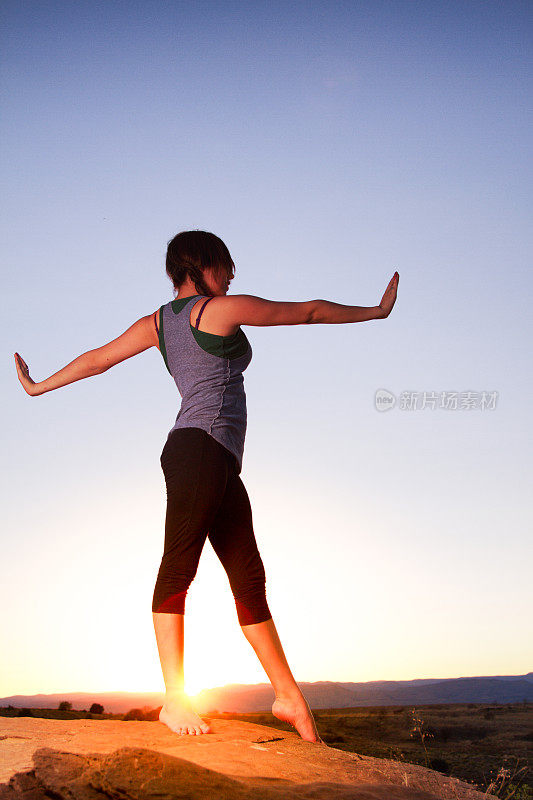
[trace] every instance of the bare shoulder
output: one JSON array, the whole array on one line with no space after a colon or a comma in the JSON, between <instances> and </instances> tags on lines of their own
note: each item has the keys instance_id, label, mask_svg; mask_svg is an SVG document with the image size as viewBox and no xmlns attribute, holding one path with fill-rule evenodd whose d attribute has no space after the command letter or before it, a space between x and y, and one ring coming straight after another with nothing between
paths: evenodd
<instances>
[{"instance_id":1,"label":"bare shoulder","mask_svg":"<svg viewBox=\"0 0 533 800\"><path fill-rule=\"evenodd\" d=\"M243 295L227 295L216 298L210 305L214 306L217 301L222 316L228 324L239 326L242 325L263 326L309 324L312 320L312 315L316 300L300 301L283 301L271 300L257 296L241 294Z\"/></svg>"},{"instance_id":2,"label":"bare shoulder","mask_svg":"<svg viewBox=\"0 0 533 800\"><path fill-rule=\"evenodd\" d=\"M227 313L226 296L213 296L207 303L205 297L192 304L189 320L191 325L198 328L201 331L214 334L220 336L228 336L233 335L238 331L239 325L231 322Z\"/></svg>"}]
</instances>

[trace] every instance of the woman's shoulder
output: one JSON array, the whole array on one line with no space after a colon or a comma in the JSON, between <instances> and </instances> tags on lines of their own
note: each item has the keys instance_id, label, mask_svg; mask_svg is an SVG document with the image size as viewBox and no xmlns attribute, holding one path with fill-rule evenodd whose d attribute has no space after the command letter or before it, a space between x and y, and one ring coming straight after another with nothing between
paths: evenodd
<instances>
[{"instance_id":1,"label":"woman's shoulder","mask_svg":"<svg viewBox=\"0 0 533 800\"><path fill-rule=\"evenodd\" d=\"M228 296L222 295L216 295L214 296L200 296L195 303L192 303L190 314L190 324L199 330L221 336L230 336L235 334L239 330L239 325L232 322L228 310L230 306L227 301L229 300Z\"/></svg>"}]
</instances>

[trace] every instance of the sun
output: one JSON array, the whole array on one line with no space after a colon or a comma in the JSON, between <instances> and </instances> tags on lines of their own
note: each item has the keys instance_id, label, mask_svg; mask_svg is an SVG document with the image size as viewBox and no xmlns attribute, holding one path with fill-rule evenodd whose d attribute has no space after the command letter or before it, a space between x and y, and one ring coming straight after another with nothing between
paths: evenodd
<instances>
[{"instance_id":1,"label":"sun","mask_svg":"<svg viewBox=\"0 0 533 800\"><path fill-rule=\"evenodd\" d=\"M184 691L187 696L191 699L196 698L200 694L202 690L206 688L206 681L202 680L202 676L194 676L190 678L185 677Z\"/></svg>"}]
</instances>

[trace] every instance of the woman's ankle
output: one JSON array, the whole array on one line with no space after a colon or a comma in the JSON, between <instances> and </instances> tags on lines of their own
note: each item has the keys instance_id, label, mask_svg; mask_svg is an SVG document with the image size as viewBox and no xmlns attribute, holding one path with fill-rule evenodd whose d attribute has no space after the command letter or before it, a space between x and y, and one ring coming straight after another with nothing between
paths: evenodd
<instances>
[{"instance_id":1,"label":"woman's ankle","mask_svg":"<svg viewBox=\"0 0 533 800\"><path fill-rule=\"evenodd\" d=\"M283 689L275 692L275 699L282 701L294 702L303 699L303 695L298 685L291 687L286 687Z\"/></svg>"},{"instance_id":2,"label":"woman's ankle","mask_svg":"<svg viewBox=\"0 0 533 800\"><path fill-rule=\"evenodd\" d=\"M165 702L174 702L183 701L187 700L187 696L183 688L179 687L174 688L167 688L165 695Z\"/></svg>"}]
</instances>

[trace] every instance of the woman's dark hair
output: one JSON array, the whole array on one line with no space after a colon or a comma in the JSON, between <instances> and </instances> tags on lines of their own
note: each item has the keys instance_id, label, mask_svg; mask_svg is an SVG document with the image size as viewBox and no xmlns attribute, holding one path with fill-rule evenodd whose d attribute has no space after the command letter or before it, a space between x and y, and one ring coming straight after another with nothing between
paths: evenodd
<instances>
[{"instance_id":1,"label":"woman's dark hair","mask_svg":"<svg viewBox=\"0 0 533 800\"><path fill-rule=\"evenodd\" d=\"M166 258L166 272L171 280L176 292L189 275L195 286L197 292L202 295L210 296L211 294L204 281L203 273L204 269L209 268L226 273L230 280L235 274L235 266L227 247L221 239L212 233L199 230L179 232L172 240L168 242Z\"/></svg>"}]
</instances>

